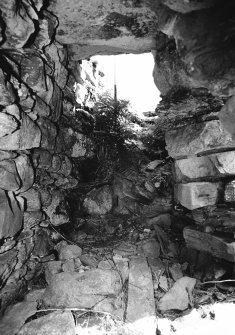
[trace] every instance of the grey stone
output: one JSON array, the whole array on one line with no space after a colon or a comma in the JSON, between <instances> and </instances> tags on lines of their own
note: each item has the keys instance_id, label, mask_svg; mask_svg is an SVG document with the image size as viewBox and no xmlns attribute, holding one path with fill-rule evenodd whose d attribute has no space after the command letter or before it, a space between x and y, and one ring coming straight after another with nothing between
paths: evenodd
<instances>
[{"instance_id":1,"label":"grey stone","mask_svg":"<svg viewBox=\"0 0 235 335\"><path fill-rule=\"evenodd\" d=\"M17 153L10 151L4 151L0 150L0 161L11 159L13 159L17 157Z\"/></svg>"},{"instance_id":2,"label":"grey stone","mask_svg":"<svg viewBox=\"0 0 235 335\"><path fill-rule=\"evenodd\" d=\"M29 155L22 154L15 158L15 161L17 168L22 184L20 188L20 192L24 192L31 188L34 182L34 171L30 161Z\"/></svg>"},{"instance_id":3,"label":"grey stone","mask_svg":"<svg viewBox=\"0 0 235 335\"><path fill-rule=\"evenodd\" d=\"M135 255L137 253L137 249L136 246L130 243L126 242L121 242L114 250L113 248L113 253L122 256L126 256Z\"/></svg>"},{"instance_id":4,"label":"grey stone","mask_svg":"<svg viewBox=\"0 0 235 335\"><path fill-rule=\"evenodd\" d=\"M106 214L111 211L113 204L112 189L108 186L103 186L103 187L96 189L94 189L87 194L87 196L84 201L84 207L87 212L88 213L92 215L101 215Z\"/></svg>"},{"instance_id":5,"label":"grey stone","mask_svg":"<svg viewBox=\"0 0 235 335\"><path fill-rule=\"evenodd\" d=\"M22 150L34 148L40 146L41 136L41 132L37 125L24 113L22 111L22 115L21 124L20 128L13 133L0 138L0 149L3 150Z\"/></svg>"},{"instance_id":6,"label":"grey stone","mask_svg":"<svg viewBox=\"0 0 235 335\"><path fill-rule=\"evenodd\" d=\"M156 168L158 166L164 162L161 160L153 160L155 161L151 161L146 167L146 170L150 171L154 171Z\"/></svg>"},{"instance_id":7,"label":"grey stone","mask_svg":"<svg viewBox=\"0 0 235 335\"><path fill-rule=\"evenodd\" d=\"M48 216L52 225L58 226L66 223L69 222L69 218L65 201L65 197L64 196L61 192L57 191L54 191L51 193L52 197L52 201L49 206L44 208L44 210Z\"/></svg>"},{"instance_id":8,"label":"grey stone","mask_svg":"<svg viewBox=\"0 0 235 335\"><path fill-rule=\"evenodd\" d=\"M146 322L150 328L150 324L155 320L155 304L152 277L151 271L145 258L141 258L131 259L130 265L130 269L128 287L128 300L126 314L126 322L135 324L138 331L143 330L147 330L141 328L147 326L143 324ZM156 326L155 329L156 332Z\"/></svg>"},{"instance_id":9,"label":"grey stone","mask_svg":"<svg viewBox=\"0 0 235 335\"><path fill-rule=\"evenodd\" d=\"M81 262L85 265L88 266L92 267L90 268L95 268L97 267L99 262L96 257L88 254L82 254L80 257Z\"/></svg>"},{"instance_id":10,"label":"grey stone","mask_svg":"<svg viewBox=\"0 0 235 335\"><path fill-rule=\"evenodd\" d=\"M75 325L73 316L71 312L67 311L56 311L29 322L24 325L18 333L17 335L76 335Z\"/></svg>"},{"instance_id":11,"label":"grey stone","mask_svg":"<svg viewBox=\"0 0 235 335\"><path fill-rule=\"evenodd\" d=\"M106 270L112 270L110 269L114 268L114 264L113 261L108 259L109 260L103 260L98 263L98 268Z\"/></svg>"},{"instance_id":12,"label":"grey stone","mask_svg":"<svg viewBox=\"0 0 235 335\"><path fill-rule=\"evenodd\" d=\"M77 245L71 245L66 242L64 240L60 242L55 247L58 252L60 261L61 260L64 260L75 259L80 257L82 253L82 249Z\"/></svg>"},{"instance_id":13,"label":"grey stone","mask_svg":"<svg viewBox=\"0 0 235 335\"><path fill-rule=\"evenodd\" d=\"M226 184L224 194L224 200L227 202L235 202L235 180L233 180Z\"/></svg>"},{"instance_id":14,"label":"grey stone","mask_svg":"<svg viewBox=\"0 0 235 335\"><path fill-rule=\"evenodd\" d=\"M12 237L13 236L21 229L23 221L23 209L17 200L17 199L13 193L14 192L7 192L0 190L0 238Z\"/></svg>"},{"instance_id":15,"label":"grey stone","mask_svg":"<svg viewBox=\"0 0 235 335\"><path fill-rule=\"evenodd\" d=\"M154 239L148 239L150 240L145 240L141 242L140 247L140 248L143 252L144 255L149 258L158 258L160 255L160 244Z\"/></svg>"},{"instance_id":16,"label":"grey stone","mask_svg":"<svg viewBox=\"0 0 235 335\"><path fill-rule=\"evenodd\" d=\"M5 284L10 275L13 271L17 263L17 251L16 249L12 249L6 253L0 255L0 276L2 284Z\"/></svg>"},{"instance_id":17,"label":"grey stone","mask_svg":"<svg viewBox=\"0 0 235 335\"><path fill-rule=\"evenodd\" d=\"M102 300L105 296L109 295L116 296L120 293L121 287L120 277L116 271L110 270L93 269L82 273L72 272L65 272L56 274L50 284L46 289L43 299L44 303L48 306L61 307L66 306L82 308L90 308Z\"/></svg>"},{"instance_id":18,"label":"grey stone","mask_svg":"<svg viewBox=\"0 0 235 335\"><path fill-rule=\"evenodd\" d=\"M183 180L187 181L188 180L200 178L233 175L235 174L235 151L229 151L200 157L191 157L186 159L178 160L175 163L176 180L179 182Z\"/></svg>"},{"instance_id":19,"label":"grey stone","mask_svg":"<svg viewBox=\"0 0 235 335\"><path fill-rule=\"evenodd\" d=\"M62 268L62 261L50 261L45 264L45 278L48 284L53 280L54 275L63 271Z\"/></svg>"},{"instance_id":20,"label":"grey stone","mask_svg":"<svg viewBox=\"0 0 235 335\"><path fill-rule=\"evenodd\" d=\"M184 276L183 275L181 268L181 265L178 263L174 263L173 265L169 267L169 270L171 275L174 280L175 281L176 281Z\"/></svg>"},{"instance_id":21,"label":"grey stone","mask_svg":"<svg viewBox=\"0 0 235 335\"><path fill-rule=\"evenodd\" d=\"M63 272L74 272L75 270L75 263L74 259L69 259L67 260L62 264L62 268Z\"/></svg>"},{"instance_id":22,"label":"grey stone","mask_svg":"<svg viewBox=\"0 0 235 335\"><path fill-rule=\"evenodd\" d=\"M20 180L16 167L14 160L4 160L0 162L0 188L4 190L10 191L14 191L20 188Z\"/></svg>"},{"instance_id":23,"label":"grey stone","mask_svg":"<svg viewBox=\"0 0 235 335\"><path fill-rule=\"evenodd\" d=\"M50 150L54 150L56 137L57 135L57 130L55 124L48 119L44 117L40 117L37 121L37 123L41 131L42 135L40 146L41 147L50 151Z\"/></svg>"},{"instance_id":24,"label":"grey stone","mask_svg":"<svg viewBox=\"0 0 235 335\"><path fill-rule=\"evenodd\" d=\"M38 148L34 150L33 155L33 162L35 167L38 168L46 169L46 170L50 169L50 168L52 164L52 155L48 150L40 148Z\"/></svg>"},{"instance_id":25,"label":"grey stone","mask_svg":"<svg viewBox=\"0 0 235 335\"><path fill-rule=\"evenodd\" d=\"M178 184L175 189L175 197L178 202L183 206L191 210L211 205L215 205L217 203L218 197L218 184L214 183L204 182L193 182L195 183L182 184Z\"/></svg>"},{"instance_id":26,"label":"grey stone","mask_svg":"<svg viewBox=\"0 0 235 335\"><path fill-rule=\"evenodd\" d=\"M26 201L26 209L28 212L32 211L36 211L41 209L41 201L40 194L38 190L34 188L31 188L25 192L21 193L21 195Z\"/></svg>"},{"instance_id":27,"label":"grey stone","mask_svg":"<svg viewBox=\"0 0 235 335\"><path fill-rule=\"evenodd\" d=\"M235 147L235 141L232 136L223 126L220 121L214 119L213 121L195 124L189 125L188 126L166 132L165 138L167 146L166 148L170 156L177 159L202 153L206 151L218 149L223 148L228 148Z\"/></svg>"},{"instance_id":28,"label":"grey stone","mask_svg":"<svg viewBox=\"0 0 235 335\"><path fill-rule=\"evenodd\" d=\"M180 310L184 310L188 308L190 301L191 300L189 300L193 290L196 283L196 279L188 277L183 277L179 279L178 279L170 290L163 296L159 302L158 307L161 311L171 310L175 309Z\"/></svg>"},{"instance_id":29,"label":"grey stone","mask_svg":"<svg viewBox=\"0 0 235 335\"><path fill-rule=\"evenodd\" d=\"M28 318L36 313L37 306L37 302L28 301L24 301L8 307L9 308L5 311L4 316L1 320L0 325L0 333L5 335L9 335L18 334L18 332Z\"/></svg>"},{"instance_id":30,"label":"grey stone","mask_svg":"<svg viewBox=\"0 0 235 335\"><path fill-rule=\"evenodd\" d=\"M6 78L1 68L0 71L0 104L3 106L7 106L15 102L15 95L13 89L12 84L8 82L6 82Z\"/></svg>"},{"instance_id":31,"label":"grey stone","mask_svg":"<svg viewBox=\"0 0 235 335\"><path fill-rule=\"evenodd\" d=\"M44 220L45 220L45 216L43 212L40 210L36 211L32 211L30 212L25 211L24 214L24 229L29 229L34 227L38 225Z\"/></svg>"},{"instance_id":32,"label":"grey stone","mask_svg":"<svg viewBox=\"0 0 235 335\"><path fill-rule=\"evenodd\" d=\"M5 113L1 113L0 111L0 137L2 137L10 134L16 130L18 126L18 123L16 119L12 116Z\"/></svg>"}]
</instances>

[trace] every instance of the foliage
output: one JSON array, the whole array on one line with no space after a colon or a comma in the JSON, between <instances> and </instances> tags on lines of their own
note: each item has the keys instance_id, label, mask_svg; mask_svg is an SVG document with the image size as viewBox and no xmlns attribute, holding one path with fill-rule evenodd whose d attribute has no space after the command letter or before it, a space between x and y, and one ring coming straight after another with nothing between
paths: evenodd
<instances>
[{"instance_id":1,"label":"foliage","mask_svg":"<svg viewBox=\"0 0 235 335\"><path fill-rule=\"evenodd\" d=\"M100 165L100 169L104 168L106 171L110 169L112 170L114 166L118 161L122 152L128 148L128 143L135 138L135 135L129 126L131 122L135 122L135 117L129 110L130 106L128 101L124 100L119 100L115 101L107 92L104 95L100 96L94 107L93 114L95 121L93 136L93 142L96 150L94 150Z\"/></svg>"}]
</instances>

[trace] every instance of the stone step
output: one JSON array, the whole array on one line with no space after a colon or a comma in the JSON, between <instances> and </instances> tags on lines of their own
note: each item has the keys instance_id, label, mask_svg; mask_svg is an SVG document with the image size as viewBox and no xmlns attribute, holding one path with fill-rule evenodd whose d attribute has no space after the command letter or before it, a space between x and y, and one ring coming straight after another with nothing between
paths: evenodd
<instances>
[{"instance_id":1,"label":"stone step","mask_svg":"<svg viewBox=\"0 0 235 335\"><path fill-rule=\"evenodd\" d=\"M170 156L176 159L186 158L187 156L191 156L200 154L205 153L211 150L212 151L228 148L235 148L235 140L232 136L223 126L219 120L214 120L212 121L189 125L176 129L166 132L165 136L166 144L166 148Z\"/></svg>"},{"instance_id":2,"label":"stone step","mask_svg":"<svg viewBox=\"0 0 235 335\"><path fill-rule=\"evenodd\" d=\"M136 329L135 335L136 334L156 335L156 322L155 305L153 283L151 270L148 265L146 257L140 257L131 259L130 263L130 267L128 289L128 299L126 313L126 323L134 330Z\"/></svg>"},{"instance_id":3,"label":"stone step","mask_svg":"<svg viewBox=\"0 0 235 335\"><path fill-rule=\"evenodd\" d=\"M187 246L194 249L207 252L214 256L235 263L235 241L228 241L228 239L224 239L198 230L187 227L183 230L183 235Z\"/></svg>"}]
</instances>

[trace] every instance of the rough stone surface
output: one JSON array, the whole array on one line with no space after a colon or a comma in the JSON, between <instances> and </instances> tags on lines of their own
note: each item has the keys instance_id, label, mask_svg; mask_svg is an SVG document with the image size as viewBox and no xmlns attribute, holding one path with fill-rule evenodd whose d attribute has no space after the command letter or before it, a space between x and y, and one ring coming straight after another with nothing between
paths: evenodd
<instances>
[{"instance_id":1,"label":"rough stone surface","mask_svg":"<svg viewBox=\"0 0 235 335\"><path fill-rule=\"evenodd\" d=\"M1 334L7 335L18 334L18 332L23 325L26 320L31 316L35 314L37 306L37 303L32 301L24 302L26 301L15 304L14 306L10 306L10 308L5 312L4 316L1 320L0 325L0 330Z\"/></svg>"},{"instance_id":2,"label":"rough stone surface","mask_svg":"<svg viewBox=\"0 0 235 335\"><path fill-rule=\"evenodd\" d=\"M207 206L214 205L217 203L218 197L218 184L214 183L204 182L197 182L193 183L183 184L178 184L175 188L175 197L178 202L183 206L191 210L198 208Z\"/></svg>"},{"instance_id":3,"label":"rough stone surface","mask_svg":"<svg viewBox=\"0 0 235 335\"><path fill-rule=\"evenodd\" d=\"M21 229L23 220L23 210L21 206L18 202L13 192L7 192L0 190L0 214L1 212L0 219L0 238L12 237L13 236Z\"/></svg>"},{"instance_id":4,"label":"rough stone surface","mask_svg":"<svg viewBox=\"0 0 235 335\"><path fill-rule=\"evenodd\" d=\"M223 148L231 148L235 146L235 141L232 136L223 126L220 121L216 120L208 122L191 125L167 132L166 135L166 141L168 154L172 157L177 159L198 154L206 151Z\"/></svg>"},{"instance_id":5,"label":"rough stone surface","mask_svg":"<svg viewBox=\"0 0 235 335\"><path fill-rule=\"evenodd\" d=\"M64 197L61 192L57 191L54 191L52 195L52 201L50 205L44 209L49 218L50 218L51 224L56 226L69 222L69 219L65 203Z\"/></svg>"},{"instance_id":6,"label":"rough stone surface","mask_svg":"<svg viewBox=\"0 0 235 335\"><path fill-rule=\"evenodd\" d=\"M91 0L86 3L80 2L68 2L65 7L62 0L50 3L49 9L58 17L60 24L57 34L57 39L60 43L71 45L70 49L70 53L73 59L85 59L91 55L103 52L115 53L120 52L143 52L151 49L152 40L150 36L156 31L156 14L147 3L143 5L129 2L125 3L118 2L111 0L106 1L100 0L95 7Z\"/></svg>"},{"instance_id":7,"label":"rough stone surface","mask_svg":"<svg viewBox=\"0 0 235 335\"><path fill-rule=\"evenodd\" d=\"M176 180L179 182L182 181L189 181L193 179L203 178L208 177L215 177L231 175L235 174L235 151L229 151L200 157L192 157L185 159L177 160L175 163Z\"/></svg>"},{"instance_id":8,"label":"rough stone surface","mask_svg":"<svg viewBox=\"0 0 235 335\"><path fill-rule=\"evenodd\" d=\"M3 150L22 150L34 148L40 146L41 137L41 133L39 128L37 126L26 114L22 114L21 127L13 133L0 138L0 149Z\"/></svg>"},{"instance_id":9,"label":"rough stone surface","mask_svg":"<svg viewBox=\"0 0 235 335\"><path fill-rule=\"evenodd\" d=\"M224 259L231 262L235 263L235 244L233 240L225 239L206 233L193 229L186 227L183 232L184 238L188 247L194 249L201 251L204 251L218 258Z\"/></svg>"},{"instance_id":10,"label":"rough stone surface","mask_svg":"<svg viewBox=\"0 0 235 335\"><path fill-rule=\"evenodd\" d=\"M113 204L112 189L108 186L103 186L103 187L96 189L93 190L88 193L86 198L84 201L84 207L89 214L98 215L106 214L111 211Z\"/></svg>"},{"instance_id":11,"label":"rough stone surface","mask_svg":"<svg viewBox=\"0 0 235 335\"><path fill-rule=\"evenodd\" d=\"M59 259L62 260L75 259L81 256L82 252L82 250L79 246L75 245L69 245L66 241L62 241L56 245L56 250L57 250L59 255Z\"/></svg>"},{"instance_id":12,"label":"rough stone surface","mask_svg":"<svg viewBox=\"0 0 235 335\"><path fill-rule=\"evenodd\" d=\"M120 278L117 271L109 270L94 269L80 273L65 272L56 274L45 292L43 299L44 303L49 306L60 307L66 306L82 308L91 308L98 302L108 295L117 296L121 288Z\"/></svg>"},{"instance_id":13,"label":"rough stone surface","mask_svg":"<svg viewBox=\"0 0 235 335\"><path fill-rule=\"evenodd\" d=\"M22 154L15 158L15 162L17 167L17 170L19 174L21 181L22 184L20 188L20 191L23 192L27 191L30 187L32 187L34 180L34 171L28 155Z\"/></svg>"},{"instance_id":14,"label":"rough stone surface","mask_svg":"<svg viewBox=\"0 0 235 335\"><path fill-rule=\"evenodd\" d=\"M9 191L13 191L19 189L20 184L20 180L16 167L14 160L4 160L0 162L0 188Z\"/></svg>"},{"instance_id":15,"label":"rough stone surface","mask_svg":"<svg viewBox=\"0 0 235 335\"><path fill-rule=\"evenodd\" d=\"M190 301L189 299L192 292L196 283L196 279L194 278L187 277L183 277L179 279L178 279L171 289L163 296L159 302L158 307L161 311L174 310L172 309L180 310L184 310L188 308Z\"/></svg>"},{"instance_id":16,"label":"rough stone surface","mask_svg":"<svg viewBox=\"0 0 235 335\"><path fill-rule=\"evenodd\" d=\"M151 319L150 318L155 316L155 304L153 287L152 276L151 271L145 258L139 258L130 260L130 268L128 288L128 301L126 315L126 322L135 324L137 329L139 332L141 328L138 329L138 326L143 328L143 324L141 325L141 320L145 319L147 323L151 323ZM150 330L149 332L151 335L152 333ZM137 323L140 322L140 325ZM150 328L150 324L148 325Z\"/></svg>"},{"instance_id":17,"label":"rough stone surface","mask_svg":"<svg viewBox=\"0 0 235 335\"><path fill-rule=\"evenodd\" d=\"M140 250L141 248L143 252L146 257L151 258L158 258L160 255L160 245L155 239L152 239L148 240L144 240L140 245Z\"/></svg>"},{"instance_id":18,"label":"rough stone surface","mask_svg":"<svg viewBox=\"0 0 235 335\"><path fill-rule=\"evenodd\" d=\"M25 324L18 333L18 335L44 335L48 334L53 335L76 335L75 325L72 313L68 311L57 311L51 313L47 315L31 321Z\"/></svg>"}]
</instances>

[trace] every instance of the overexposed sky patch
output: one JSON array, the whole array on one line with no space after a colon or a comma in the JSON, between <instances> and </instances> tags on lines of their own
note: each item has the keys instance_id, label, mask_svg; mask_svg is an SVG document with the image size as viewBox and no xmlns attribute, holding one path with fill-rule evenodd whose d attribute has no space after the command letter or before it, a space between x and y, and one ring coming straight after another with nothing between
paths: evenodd
<instances>
[{"instance_id":1,"label":"overexposed sky patch","mask_svg":"<svg viewBox=\"0 0 235 335\"><path fill-rule=\"evenodd\" d=\"M91 59L98 61L98 66L102 69L105 75L105 86L109 89L113 90L114 84L115 71L116 73L117 95L119 99L125 99L130 101L132 106L136 111L139 114L146 111L154 111L160 99L160 93L154 83L152 75L154 64L154 60L151 53L147 53L138 55L132 54L125 54L113 56L95 56Z\"/></svg>"}]
</instances>

